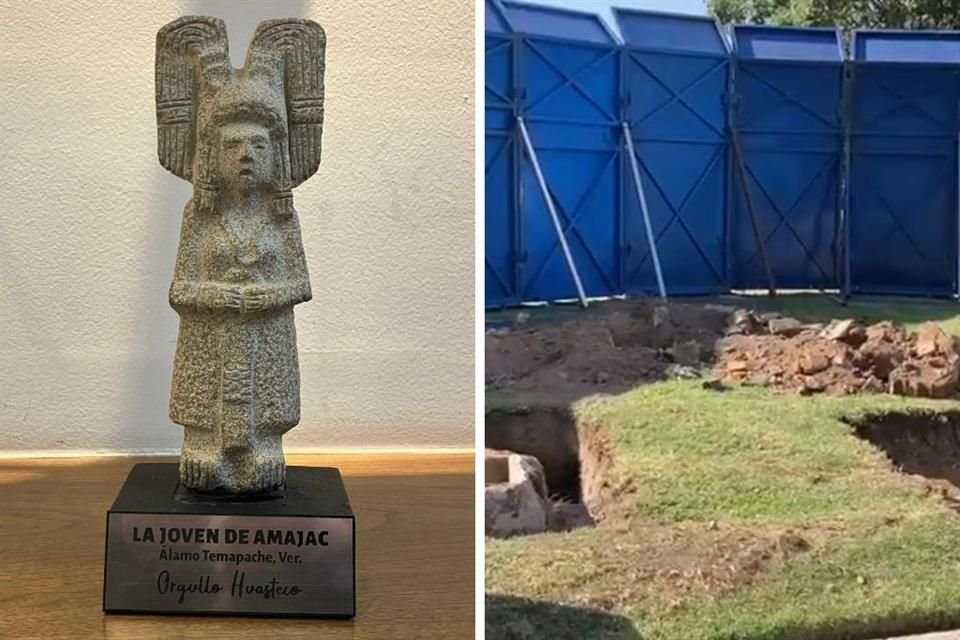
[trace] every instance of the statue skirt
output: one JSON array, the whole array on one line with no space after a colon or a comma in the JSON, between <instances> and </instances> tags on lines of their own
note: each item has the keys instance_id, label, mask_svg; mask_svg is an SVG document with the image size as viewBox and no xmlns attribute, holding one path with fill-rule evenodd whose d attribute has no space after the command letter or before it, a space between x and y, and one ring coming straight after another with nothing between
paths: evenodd
<instances>
[{"instance_id":1,"label":"statue skirt","mask_svg":"<svg viewBox=\"0 0 960 640\"><path fill-rule=\"evenodd\" d=\"M191 428L209 431L220 440L222 449L246 448L264 436L280 436L300 421L299 370L293 306L277 310L247 315L231 312L188 312L181 315L170 402L170 417L175 423Z\"/></svg>"}]
</instances>

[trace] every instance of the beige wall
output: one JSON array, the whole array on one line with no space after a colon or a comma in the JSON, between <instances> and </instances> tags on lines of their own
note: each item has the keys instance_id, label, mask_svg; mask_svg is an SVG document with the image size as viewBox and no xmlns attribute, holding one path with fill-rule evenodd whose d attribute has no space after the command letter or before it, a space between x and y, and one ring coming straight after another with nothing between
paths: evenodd
<instances>
[{"instance_id":1,"label":"beige wall","mask_svg":"<svg viewBox=\"0 0 960 640\"><path fill-rule=\"evenodd\" d=\"M474 194L473 0L333 0L306 2L243 2L86 0L60 3L0 1L0 450L158 451L179 449L182 431L166 417L178 317L166 304L183 208L190 186L163 170L157 162L154 102L154 48L157 28L187 12L225 18L235 66L241 64L256 22L269 17L304 16L320 22L327 32L326 115L322 161L317 175L295 191L315 298L297 310L302 380L302 424L284 439L289 448L471 446L473 441Z\"/></svg>"}]
</instances>

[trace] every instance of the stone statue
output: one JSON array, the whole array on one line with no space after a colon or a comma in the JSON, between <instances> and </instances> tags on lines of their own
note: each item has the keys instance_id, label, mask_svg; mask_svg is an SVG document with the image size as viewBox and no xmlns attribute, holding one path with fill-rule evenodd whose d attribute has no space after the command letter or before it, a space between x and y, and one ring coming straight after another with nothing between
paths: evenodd
<instances>
[{"instance_id":1,"label":"stone statue","mask_svg":"<svg viewBox=\"0 0 960 640\"><path fill-rule=\"evenodd\" d=\"M258 24L243 69L234 69L230 63L225 25L219 18L187 16L171 22L157 32L156 91L159 162L173 174L192 183L194 193L185 208L169 301L180 317L170 404L170 418L185 429L179 469L181 485L194 491L230 495L268 493L282 486L286 476L281 437L300 421L299 371L293 306L311 299L311 289L291 190L316 172L320 158L323 114L324 30L315 22L297 19L268 20Z\"/></svg>"}]
</instances>

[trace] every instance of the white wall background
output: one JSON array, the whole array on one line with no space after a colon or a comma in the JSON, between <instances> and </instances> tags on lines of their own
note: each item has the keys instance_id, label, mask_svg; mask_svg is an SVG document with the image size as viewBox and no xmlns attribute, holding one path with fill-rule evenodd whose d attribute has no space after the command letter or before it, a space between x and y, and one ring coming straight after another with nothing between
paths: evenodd
<instances>
[{"instance_id":1,"label":"white wall background","mask_svg":"<svg viewBox=\"0 0 960 640\"><path fill-rule=\"evenodd\" d=\"M234 64L240 67L257 21L273 17L310 17L327 30L326 113L322 160L318 174L295 191L315 299L297 308L302 384L302 423L284 439L288 449L473 446L474 198L473 0L162 1L82 0L64 3L0 0L0 451L170 451L179 449L183 432L166 417L178 316L166 305L183 208L191 187L163 170L157 161L154 95L155 32L165 23L187 13L225 18Z\"/></svg>"}]
</instances>

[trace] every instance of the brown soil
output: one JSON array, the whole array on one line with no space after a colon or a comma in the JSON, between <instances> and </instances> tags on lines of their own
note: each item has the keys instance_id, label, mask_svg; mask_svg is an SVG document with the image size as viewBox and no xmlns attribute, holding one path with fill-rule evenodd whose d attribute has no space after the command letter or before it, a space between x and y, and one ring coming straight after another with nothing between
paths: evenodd
<instances>
[{"instance_id":1,"label":"brown soil","mask_svg":"<svg viewBox=\"0 0 960 640\"><path fill-rule=\"evenodd\" d=\"M571 412L564 408L521 408L510 410L489 410L485 416L485 448L503 450L534 456L544 467L548 495L553 498L574 502L580 502L580 467L578 435Z\"/></svg>"},{"instance_id":2,"label":"brown soil","mask_svg":"<svg viewBox=\"0 0 960 640\"><path fill-rule=\"evenodd\" d=\"M609 592L593 591L583 604L606 610L617 610L655 594L656 599L666 599L679 605L692 594L705 593L718 596L748 585L770 570L772 565L787 562L790 558L813 552L824 543L827 536L820 534L816 537L804 530L753 528L736 527L724 522L675 524L669 526L634 521L620 530L613 530L582 543L578 550L584 573L629 572L629 584L618 583Z\"/></svg>"},{"instance_id":3,"label":"brown soil","mask_svg":"<svg viewBox=\"0 0 960 640\"><path fill-rule=\"evenodd\" d=\"M900 327L887 321L864 327L851 320L836 320L826 325L808 325L774 314L757 315L742 309L714 305L672 304L668 308L641 301L628 311L586 315L580 319L564 322L531 324L487 331L486 342L486 381L489 387L522 392L548 391L562 397L619 392L648 382L673 377L711 376L704 387L722 389L721 381L772 387L802 393L883 393L940 398L955 397L960 391L960 349L956 340L944 334L935 324L924 325L917 334L909 335Z\"/></svg>"},{"instance_id":4,"label":"brown soil","mask_svg":"<svg viewBox=\"0 0 960 640\"><path fill-rule=\"evenodd\" d=\"M935 412L915 411L872 414L848 422L854 427L856 435L884 451L893 464L906 474L915 476L915 480L929 491L940 494L952 508L960 510L960 412Z\"/></svg>"},{"instance_id":5,"label":"brown soil","mask_svg":"<svg viewBox=\"0 0 960 640\"><path fill-rule=\"evenodd\" d=\"M622 390L643 381L666 378L671 365L696 366L711 357L714 340L723 335L730 309L698 305L680 304L671 306L666 313L653 304L639 303L632 309L604 314L590 314L581 319L563 322L534 324L486 331L486 383L494 387L522 391L550 390L560 392L567 390Z\"/></svg>"},{"instance_id":6,"label":"brown soil","mask_svg":"<svg viewBox=\"0 0 960 640\"><path fill-rule=\"evenodd\" d=\"M586 523L592 524L598 521L623 522L629 517L626 497L635 491L631 480L615 464L612 446L603 430L579 421L571 409L546 407L489 410L485 417L485 444L489 448L516 452L536 457L543 466L548 494L556 516L550 530L567 530Z\"/></svg>"},{"instance_id":7,"label":"brown soil","mask_svg":"<svg viewBox=\"0 0 960 640\"><path fill-rule=\"evenodd\" d=\"M633 502L629 497L636 493L636 488L630 476L621 469L616 463L614 448L605 430L595 425L586 424L581 421L577 427L579 441L580 475L582 500L587 507L594 521L603 522L609 525L620 522L625 522L630 518L629 505Z\"/></svg>"},{"instance_id":8,"label":"brown soil","mask_svg":"<svg viewBox=\"0 0 960 640\"><path fill-rule=\"evenodd\" d=\"M749 527L721 521L677 523L666 525L631 518L630 509L637 488L618 464L610 438L603 429L579 420L571 410L552 408L533 408L488 412L485 436L510 445L511 449L542 457L546 474L562 484L579 483L578 494L583 503L568 502L563 505L575 511L586 506L585 514L575 513L573 525L553 518L547 525L550 531L563 531L590 524L601 524L600 536L581 540L577 547L577 560L584 570L576 575L578 583L609 571L623 572L627 566L630 574L629 585L617 584L606 591L591 591L582 604L604 610L620 610L631 602L649 597L666 598L678 606L694 592L718 596L750 584L776 564L788 562L792 557L815 552L834 532L770 527ZM576 478L570 475L576 461Z\"/></svg>"},{"instance_id":9,"label":"brown soil","mask_svg":"<svg viewBox=\"0 0 960 640\"><path fill-rule=\"evenodd\" d=\"M933 324L924 325L918 334L909 335L900 327L886 321L863 328L850 321L838 330L839 321L829 325L805 327L790 335L752 334L729 335L722 340L717 358L717 373L725 378L750 384L792 389L802 393L820 393L849 394L863 392L887 392L899 395L944 398L957 396L960 355L954 340Z\"/></svg>"},{"instance_id":10,"label":"brown soil","mask_svg":"<svg viewBox=\"0 0 960 640\"><path fill-rule=\"evenodd\" d=\"M584 605L614 611L649 594L668 595L679 605L691 593L721 594L744 586L769 570L771 564L787 562L791 557L813 552L824 543L830 532L771 528L748 528L721 521L662 525L630 517L636 487L619 465L607 432L578 418L572 408L551 406L488 410L484 432L487 446L535 455L544 465L549 492L561 500L582 501L593 521L601 525L601 536L585 540L578 550L584 571L601 573L630 566L630 588L619 585L608 592L593 592ZM676 375L694 375L721 367L730 353L722 348L746 336L788 342L802 336L802 331L790 338L767 335L768 318L762 319L730 308L687 304L672 305L667 313L650 304L639 304L633 311L591 315L570 322L530 325L491 331L487 333L487 382L490 387L528 392L576 392L581 395L609 392ZM752 349L754 343L746 341L743 349Z\"/></svg>"},{"instance_id":11,"label":"brown soil","mask_svg":"<svg viewBox=\"0 0 960 640\"><path fill-rule=\"evenodd\" d=\"M956 342L931 323L912 336L890 322L863 327L852 321L835 321L825 325L808 325L776 315L759 315L737 308L674 303L667 310L650 303L639 303L629 311L587 314L573 321L523 325L486 332L487 386L533 396L603 395L675 376L706 376L704 387L722 391L727 383L751 384L804 393L890 393L937 397L959 396L960 351ZM605 573L630 571L629 586L617 583L607 591L593 589L582 604L605 610L619 610L654 593L681 606L691 593L723 594L749 584L777 564L818 550L843 531L843 524L805 528L748 527L722 521L658 524L629 517L635 487L619 466L606 431L578 420L571 409L532 408L487 412L486 445L533 454L544 463L548 484L563 488L564 499L581 500L601 527L597 536L578 541L577 560L584 569L576 575L577 584ZM886 451L892 462L919 483L960 507L960 412L941 414L885 414L868 416L852 424L858 435Z\"/></svg>"}]
</instances>

